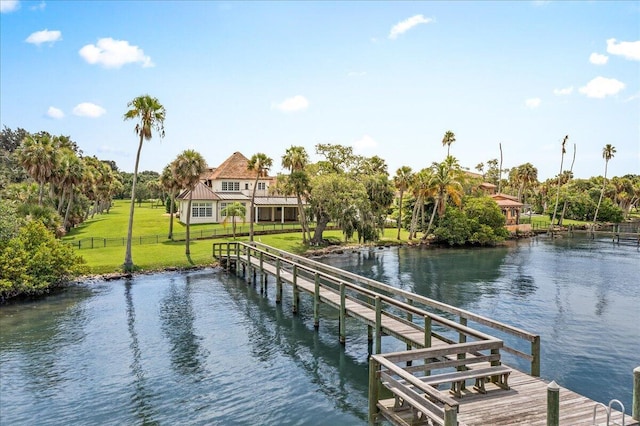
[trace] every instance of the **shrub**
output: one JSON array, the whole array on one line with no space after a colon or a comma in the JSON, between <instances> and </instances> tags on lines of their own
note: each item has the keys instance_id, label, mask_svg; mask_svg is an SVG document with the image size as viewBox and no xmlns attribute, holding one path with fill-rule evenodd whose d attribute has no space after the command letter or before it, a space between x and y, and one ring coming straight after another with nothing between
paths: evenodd
<instances>
[{"instance_id":1,"label":"shrub","mask_svg":"<svg viewBox=\"0 0 640 426\"><path fill-rule=\"evenodd\" d=\"M40 295L46 293L52 288L60 285L83 272L83 259L75 254L72 249L56 239L52 233L38 220L30 220L23 226L15 237L8 241L0 254L0 300L4 300L18 296L27 296Z\"/></svg>"}]
</instances>

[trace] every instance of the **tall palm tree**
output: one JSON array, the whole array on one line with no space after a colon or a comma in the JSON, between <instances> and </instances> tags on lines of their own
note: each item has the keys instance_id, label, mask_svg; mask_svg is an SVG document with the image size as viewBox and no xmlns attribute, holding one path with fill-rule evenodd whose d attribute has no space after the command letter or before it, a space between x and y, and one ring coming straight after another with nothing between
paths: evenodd
<instances>
[{"instance_id":1,"label":"tall palm tree","mask_svg":"<svg viewBox=\"0 0 640 426\"><path fill-rule=\"evenodd\" d=\"M404 192L408 189L411 184L413 174L411 168L407 166L403 166L397 169L395 176L393 177L393 181L395 188L399 191L398 209L397 232L397 239L400 240L400 236L402 223L402 208Z\"/></svg>"},{"instance_id":2,"label":"tall palm tree","mask_svg":"<svg viewBox=\"0 0 640 426\"><path fill-rule=\"evenodd\" d=\"M249 241L253 242L254 233L255 211L254 207L256 190L257 190L258 178L266 176L273 163L272 159L263 153L257 153L252 156L247 165L247 170L255 171L256 173L252 194L249 214L250 222Z\"/></svg>"},{"instance_id":3,"label":"tall palm tree","mask_svg":"<svg viewBox=\"0 0 640 426\"><path fill-rule=\"evenodd\" d=\"M189 197L187 210L186 227L186 245L185 254L190 256L190 221L192 214L191 208L193 196L193 191L200 180L201 175L207 170L207 165L205 160L201 154L193 150L185 150L175 159L175 172L176 180L180 183L181 187L189 191Z\"/></svg>"},{"instance_id":4,"label":"tall palm tree","mask_svg":"<svg viewBox=\"0 0 640 426\"><path fill-rule=\"evenodd\" d=\"M166 166L163 171L160 177L160 183L165 190L169 193L170 201L169 211L170 213L170 218L169 233L167 238L173 240L173 223L175 208L175 198L178 192L181 188L175 174L175 161Z\"/></svg>"},{"instance_id":5,"label":"tall palm tree","mask_svg":"<svg viewBox=\"0 0 640 426\"><path fill-rule=\"evenodd\" d=\"M21 145L18 151L18 157L21 164L27 172L39 185L39 189L38 204L42 206L44 190L44 186L52 174L56 164L56 153L52 138L48 133L43 132L34 136L30 135L26 136Z\"/></svg>"},{"instance_id":6,"label":"tall palm tree","mask_svg":"<svg viewBox=\"0 0 640 426\"><path fill-rule=\"evenodd\" d=\"M557 190L556 200L555 204L554 211L550 226L552 228L555 221L559 199L561 182L564 156L566 154L566 150L565 146L568 139L568 134L563 139L562 143L561 158L560 170L558 175Z\"/></svg>"},{"instance_id":7,"label":"tall palm tree","mask_svg":"<svg viewBox=\"0 0 640 426\"><path fill-rule=\"evenodd\" d=\"M432 166L434 178L434 182L436 190L434 195L435 203L434 209L437 210L439 218L445 215L447 200L450 197L455 205L460 206L463 194L463 188L462 184L463 176L460 168L456 160L452 157L447 157L446 161L439 163L434 163ZM430 230L434 215L432 214L431 220L427 229ZM425 236L428 234L425 231Z\"/></svg>"},{"instance_id":8,"label":"tall palm tree","mask_svg":"<svg viewBox=\"0 0 640 426\"><path fill-rule=\"evenodd\" d=\"M69 198L63 222L63 225L66 230L70 229L69 219L74 199L75 190L77 186L81 184L85 176L85 170L84 163L80 158L74 155L69 158L68 167L63 184L63 186L69 194Z\"/></svg>"},{"instance_id":9,"label":"tall palm tree","mask_svg":"<svg viewBox=\"0 0 640 426\"><path fill-rule=\"evenodd\" d=\"M282 157L282 166L290 170L290 174L288 180L294 191L297 199L298 209L303 235L303 244L312 239L306 218L306 214L302 202L302 194L308 192L309 181L308 176L304 170L310 160L304 147L300 146L290 146Z\"/></svg>"},{"instance_id":10,"label":"tall palm tree","mask_svg":"<svg viewBox=\"0 0 640 426\"><path fill-rule=\"evenodd\" d=\"M425 168L414 174L412 179L410 188L415 200L414 208L412 214L409 232L409 241L416 236L419 217L422 217L422 221L424 224L424 207L426 200L434 194L435 190L433 171L431 168Z\"/></svg>"},{"instance_id":11,"label":"tall palm tree","mask_svg":"<svg viewBox=\"0 0 640 426\"><path fill-rule=\"evenodd\" d=\"M601 192L596 210L594 217L593 224L595 226L599 210L601 204L605 189L606 185L607 172L608 164L609 160L613 158L616 151L615 147L610 144L606 144L602 151L602 156L605 160L605 168L603 184Z\"/></svg>"},{"instance_id":12,"label":"tall palm tree","mask_svg":"<svg viewBox=\"0 0 640 426\"><path fill-rule=\"evenodd\" d=\"M448 130L450 131L446 131L443 138L442 143L443 146L447 145L447 158L450 154L450 145L456 141L455 135L452 131Z\"/></svg>"},{"instance_id":13,"label":"tall palm tree","mask_svg":"<svg viewBox=\"0 0 640 426\"><path fill-rule=\"evenodd\" d=\"M125 271L131 271L134 265L132 260L131 247L134 211L135 199L135 190L137 178L140 157L143 141L152 139L153 130L159 133L161 138L164 137L164 122L166 115L165 107L155 98L148 95L143 95L135 98L127 104L128 110L124 115L124 120L134 119L138 121L135 127L135 131L139 138L139 143L135 163L132 185L131 200L128 225L127 243L124 263L123 267Z\"/></svg>"}]
</instances>

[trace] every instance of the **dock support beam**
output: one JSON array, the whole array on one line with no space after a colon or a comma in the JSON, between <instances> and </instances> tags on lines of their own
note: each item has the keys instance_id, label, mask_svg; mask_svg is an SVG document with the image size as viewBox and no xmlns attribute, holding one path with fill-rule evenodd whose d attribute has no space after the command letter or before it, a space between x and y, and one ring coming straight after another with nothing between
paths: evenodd
<instances>
[{"instance_id":1,"label":"dock support beam","mask_svg":"<svg viewBox=\"0 0 640 426\"><path fill-rule=\"evenodd\" d=\"M297 265L293 265L293 275L292 284L293 306L293 313L297 315L299 308L299 291L297 283L297 276L298 274Z\"/></svg>"},{"instance_id":2,"label":"dock support beam","mask_svg":"<svg viewBox=\"0 0 640 426\"><path fill-rule=\"evenodd\" d=\"M633 370L633 388L632 411L632 418L635 420L640 420L640 365Z\"/></svg>"},{"instance_id":3,"label":"dock support beam","mask_svg":"<svg viewBox=\"0 0 640 426\"><path fill-rule=\"evenodd\" d=\"M377 404L378 400L378 364L373 357L369 357L369 384L368 391L369 413L369 424L371 425L375 424L378 412Z\"/></svg>"},{"instance_id":4,"label":"dock support beam","mask_svg":"<svg viewBox=\"0 0 640 426\"><path fill-rule=\"evenodd\" d=\"M339 341L343 346L346 342L346 292L345 294L346 289L345 284L341 282L340 287L340 295L341 305L339 315Z\"/></svg>"},{"instance_id":5,"label":"dock support beam","mask_svg":"<svg viewBox=\"0 0 640 426\"><path fill-rule=\"evenodd\" d=\"M381 348L382 328L381 324L382 314L382 304L380 296L376 296L375 299L376 321L376 328L375 335L376 333L375 350L375 354L381 354Z\"/></svg>"},{"instance_id":6,"label":"dock support beam","mask_svg":"<svg viewBox=\"0 0 640 426\"><path fill-rule=\"evenodd\" d=\"M314 327L316 330L319 328L320 304L320 293L319 278L319 274L315 272L314 277L314 283L315 287L314 292Z\"/></svg>"},{"instance_id":7,"label":"dock support beam","mask_svg":"<svg viewBox=\"0 0 640 426\"><path fill-rule=\"evenodd\" d=\"M547 426L559 426L559 391L560 389L554 380L547 387Z\"/></svg>"},{"instance_id":8,"label":"dock support beam","mask_svg":"<svg viewBox=\"0 0 640 426\"><path fill-rule=\"evenodd\" d=\"M456 426L458 425L457 418L457 407L451 407L450 405L446 404L445 403L444 410L444 426Z\"/></svg>"},{"instance_id":9,"label":"dock support beam","mask_svg":"<svg viewBox=\"0 0 640 426\"><path fill-rule=\"evenodd\" d=\"M282 299L282 282L280 274L281 266L280 259L276 259L276 302L277 304L281 303Z\"/></svg>"},{"instance_id":10,"label":"dock support beam","mask_svg":"<svg viewBox=\"0 0 640 426\"><path fill-rule=\"evenodd\" d=\"M534 339L531 343L531 353L533 357L531 364L531 375L535 377L540 377L540 367L541 363L540 356L540 336L536 335Z\"/></svg>"}]
</instances>

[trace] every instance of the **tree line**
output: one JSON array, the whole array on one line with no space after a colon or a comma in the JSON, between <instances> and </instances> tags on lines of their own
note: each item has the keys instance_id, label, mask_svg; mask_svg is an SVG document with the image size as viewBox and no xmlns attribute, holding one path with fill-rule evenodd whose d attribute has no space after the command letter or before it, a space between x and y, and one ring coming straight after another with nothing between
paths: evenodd
<instances>
[{"instance_id":1,"label":"tree line","mask_svg":"<svg viewBox=\"0 0 640 426\"><path fill-rule=\"evenodd\" d=\"M318 143L314 149L320 160L312 163L304 146L290 146L279 160L288 173L277 176L276 184L269 188L272 195L296 196L303 243L313 245L326 244L322 234L331 221L339 226L346 240L354 239L362 243L377 241L385 227L396 226L398 239L403 228L408 231L409 239L419 239L453 245L468 244L488 245L497 243L506 237L504 217L496 203L486 195L486 184L492 185L500 192L512 195L525 204L528 213L548 214L554 224L562 225L563 219L618 222L630 216L640 201L640 175L629 175L607 179L607 167L617 151L609 143L603 148L604 176L575 180L572 173L576 145L570 170L563 169L568 137L562 138L559 175L539 183L535 166L527 163L508 169L502 167L502 145L500 145L500 161L496 158L477 164L475 174L463 168L451 153L451 147L456 141L455 134L448 129L441 140L448 153L443 159L415 172L407 166L400 167L392 177L383 158L356 155L351 147L335 144ZM144 94L129 102L123 120L134 120L138 144L134 173L120 172L115 162L84 155L77 143L68 136L50 134L46 132L30 133L23 129L3 128L0 140L0 204L4 222L15 224L4 229L0 236L0 247L4 256L11 241L17 238L22 228L35 232L41 231L25 226L32 221L39 221L46 231L57 237L96 214L107 214L114 198L131 197L127 243L123 270L134 270L131 248L135 203L149 198L158 199L171 214L168 238L172 238L176 196L189 193L187 211L191 210L192 192L208 166L201 154L193 150L183 151L159 173L152 171L137 172L144 142L164 135L165 107L155 98ZM246 166L256 174L249 211L250 240L253 240L254 204L258 178L268 175L274 161L263 153L255 153ZM227 217L246 216L244 206L231 204L227 208ZM190 215L186 215L186 255L190 254ZM312 236L309 225L310 220L317 224ZM7 285L6 270L0 278Z\"/></svg>"}]
</instances>

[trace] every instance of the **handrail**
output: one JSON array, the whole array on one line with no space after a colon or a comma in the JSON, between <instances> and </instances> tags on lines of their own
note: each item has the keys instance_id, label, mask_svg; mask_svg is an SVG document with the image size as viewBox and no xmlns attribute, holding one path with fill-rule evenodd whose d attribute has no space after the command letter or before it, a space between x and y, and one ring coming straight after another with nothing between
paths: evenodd
<instances>
[{"instance_id":1,"label":"handrail","mask_svg":"<svg viewBox=\"0 0 640 426\"><path fill-rule=\"evenodd\" d=\"M433 323L439 324L459 334L461 338L471 337L481 340L492 340L494 337L441 316L432 312L426 311L414 305L406 303L389 296L375 292L358 284L335 277L329 273L320 271L324 282L321 286L336 292L343 286L353 292L370 299L379 298L381 303L399 310L407 316L415 315L420 318L428 319ZM308 278L318 273L318 268L297 261L306 259L298 256L282 256L257 247L256 245L266 246L260 243L250 244L242 242L213 243L213 256L220 255L222 246L228 247L225 251L226 256L231 256L237 259L246 259L248 250L250 258L253 250L253 257L259 257L260 252L274 261L280 261L281 268L286 269L287 265L291 268L296 268L298 276L305 271ZM395 314L385 309L386 316L397 318ZM412 322L420 331L425 329ZM383 284L375 282L380 286L388 287ZM434 333L436 337L443 338ZM282 253L289 253L275 250ZM328 286L333 284L333 288ZM216 246L220 247L217 251Z\"/></svg>"},{"instance_id":2,"label":"handrail","mask_svg":"<svg viewBox=\"0 0 640 426\"><path fill-rule=\"evenodd\" d=\"M404 298L409 301L458 316L462 322L469 320L529 342L531 346L531 353L527 354L515 348L505 346L504 351L527 361L531 362L531 375L540 376L540 336L522 329L483 316L404 290L396 288L362 276L294 254L254 241L251 245L263 247L266 251L274 251L281 254L285 257L295 259L306 264L311 265L320 270L366 284L372 287Z\"/></svg>"}]
</instances>

